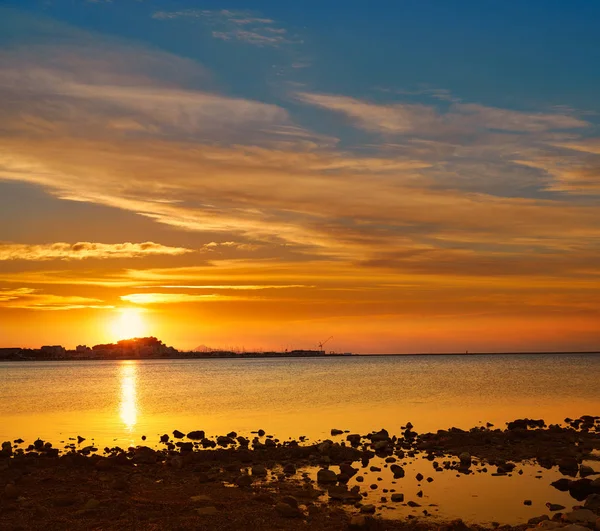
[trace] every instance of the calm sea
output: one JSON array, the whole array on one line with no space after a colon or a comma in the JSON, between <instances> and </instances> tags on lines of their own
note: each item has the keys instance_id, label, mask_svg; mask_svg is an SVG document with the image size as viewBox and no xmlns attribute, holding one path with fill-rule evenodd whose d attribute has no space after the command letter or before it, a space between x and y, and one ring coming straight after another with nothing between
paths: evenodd
<instances>
[{"instance_id":1,"label":"calm sea","mask_svg":"<svg viewBox=\"0 0 600 531\"><path fill-rule=\"evenodd\" d=\"M548 422L562 421L566 416L600 415L600 355L545 355L359 357L314 359L90 361L68 362L18 362L0 363L0 440L41 438L57 442L78 435L95 439L98 444L139 444L142 434L155 441L155 435L179 429L184 432L202 428L210 435L223 434L233 430L244 434L261 429L282 438L307 436L312 440L328 436L331 427L363 433L384 427L396 433L402 424L411 421L419 432L455 426L465 429L489 421L502 428L505 422L520 417L544 418Z\"/></svg>"}]
</instances>

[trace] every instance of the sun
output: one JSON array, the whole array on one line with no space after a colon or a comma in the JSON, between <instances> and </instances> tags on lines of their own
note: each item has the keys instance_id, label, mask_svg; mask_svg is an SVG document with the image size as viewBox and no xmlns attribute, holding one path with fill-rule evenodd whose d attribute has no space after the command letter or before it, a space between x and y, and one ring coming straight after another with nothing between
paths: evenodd
<instances>
[{"instance_id":1,"label":"sun","mask_svg":"<svg viewBox=\"0 0 600 531\"><path fill-rule=\"evenodd\" d=\"M147 328L143 313L140 309L132 308L123 308L118 310L118 314L114 317L110 324L111 337L115 340L129 339L136 337L145 337Z\"/></svg>"}]
</instances>

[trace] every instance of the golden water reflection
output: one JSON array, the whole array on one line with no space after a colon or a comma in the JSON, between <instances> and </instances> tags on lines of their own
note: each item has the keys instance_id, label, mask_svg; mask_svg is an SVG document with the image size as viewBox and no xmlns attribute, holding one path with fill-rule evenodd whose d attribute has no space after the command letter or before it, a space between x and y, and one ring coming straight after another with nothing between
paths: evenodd
<instances>
[{"instance_id":1,"label":"golden water reflection","mask_svg":"<svg viewBox=\"0 0 600 531\"><path fill-rule=\"evenodd\" d=\"M138 410L136 389L137 383L137 361L132 360L122 362L119 367L119 376L121 391L121 398L119 407L120 417L126 428L131 432L135 426L137 421Z\"/></svg>"}]
</instances>

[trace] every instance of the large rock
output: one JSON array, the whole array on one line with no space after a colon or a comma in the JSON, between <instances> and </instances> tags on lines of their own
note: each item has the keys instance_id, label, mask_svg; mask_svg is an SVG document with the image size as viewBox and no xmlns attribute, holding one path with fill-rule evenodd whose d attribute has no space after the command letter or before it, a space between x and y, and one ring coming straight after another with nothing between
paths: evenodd
<instances>
[{"instance_id":1,"label":"large rock","mask_svg":"<svg viewBox=\"0 0 600 531\"><path fill-rule=\"evenodd\" d=\"M600 515L600 494L591 494L586 500L584 506L585 509L588 509L599 515Z\"/></svg>"},{"instance_id":2,"label":"large rock","mask_svg":"<svg viewBox=\"0 0 600 531\"><path fill-rule=\"evenodd\" d=\"M327 469L320 469L317 474L317 483L337 483L338 479L337 475L334 471Z\"/></svg>"},{"instance_id":3,"label":"large rock","mask_svg":"<svg viewBox=\"0 0 600 531\"><path fill-rule=\"evenodd\" d=\"M174 430L173 433L174 438L180 439L185 437L185 434L182 432L178 430Z\"/></svg>"},{"instance_id":4,"label":"large rock","mask_svg":"<svg viewBox=\"0 0 600 531\"><path fill-rule=\"evenodd\" d=\"M563 519L568 522L589 525L595 525L597 517L595 513L588 509L576 509L571 512L563 515Z\"/></svg>"},{"instance_id":5,"label":"large rock","mask_svg":"<svg viewBox=\"0 0 600 531\"><path fill-rule=\"evenodd\" d=\"M585 477L598 474L592 467L585 465L582 464L579 469L579 471L580 477L585 478Z\"/></svg>"},{"instance_id":6,"label":"large rock","mask_svg":"<svg viewBox=\"0 0 600 531\"><path fill-rule=\"evenodd\" d=\"M205 438L205 432L202 430L194 430L196 431L192 431L187 434L187 438L191 440L201 440Z\"/></svg>"},{"instance_id":7,"label":"large rock","mask_svg":"<svg viewBox=\"0 0 600 531\"><path fill-rule=\"evenodd\" d=\"M404 502L404 494L400 493L392 493L391 497L391 501L393 502L402 503Z\"/></svg>"}]
</instances>

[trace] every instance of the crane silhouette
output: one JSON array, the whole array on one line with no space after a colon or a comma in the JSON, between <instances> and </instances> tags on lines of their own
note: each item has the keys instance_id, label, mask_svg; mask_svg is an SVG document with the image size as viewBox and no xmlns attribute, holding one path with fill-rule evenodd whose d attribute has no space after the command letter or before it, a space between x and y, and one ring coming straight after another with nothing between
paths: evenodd
<instances>
[{"instance_id":1,"label":"crane silhouette","mask_svg":"<svg viewBox=\"0 0 600 531\"><path fill-rule=\"evenodd\" d=\"M330 337L326 339L326 340L319 343L318 342L319 350L321 351L325 350L323 348L326 343L330 341L333 337L334 336L330 336Z\"/></svg>"}]
</instances>

